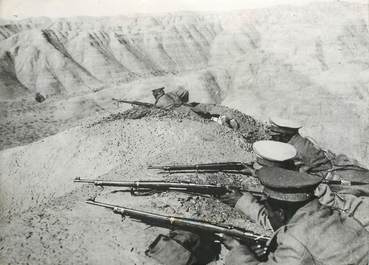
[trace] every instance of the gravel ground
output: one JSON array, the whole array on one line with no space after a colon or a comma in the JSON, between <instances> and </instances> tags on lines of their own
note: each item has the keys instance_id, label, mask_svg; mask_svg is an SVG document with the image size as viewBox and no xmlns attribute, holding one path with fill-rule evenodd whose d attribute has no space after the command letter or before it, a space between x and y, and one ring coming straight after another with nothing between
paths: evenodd
<instances>
[{"instance_id":1,"label":"gravel ground","mask_svg":"<svg viewBox=\"0 0 369 265\"><path fill-rule=\"evenodd\" d=\"M122 218L105 209L85 204L86 199L93 198L97 200L158 213L202 219L219 223L234 224L261 233L265 233L260 227L244 219L231 208L212 198L173 192L168 192L146 196L133 196L124 192L113 192L112 188L102 188L71 182L76 177L121 180L189 180L201 183L218 183L242 185L254 184L255 180L246 176L225 174L199 175L192 174L164 176L146 168L151 164L186 164L229 161L251 161L255 158L250 152L250 145L253 140L267 138L265 126L244 115L241 130L237 131L203 119L181 108L174 111L166 112L141 108L134 108L122 113L111 114L28 145L4 150L0 154L0 194L1 198L0 239L0 264L123 264L152 264L156 262L145 256L144 252L148 246L159 233L167 233L166 229L151 227L127 218L122 223ZM216 264L223 263L221 258Z\"/></svg>"}]
</instances>

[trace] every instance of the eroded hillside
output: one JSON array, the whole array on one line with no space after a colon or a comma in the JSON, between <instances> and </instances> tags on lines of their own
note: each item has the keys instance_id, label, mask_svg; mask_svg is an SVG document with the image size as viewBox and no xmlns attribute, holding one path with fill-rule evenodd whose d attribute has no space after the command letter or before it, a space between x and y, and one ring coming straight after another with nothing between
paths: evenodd
<instances>
[{"instance_id":1,"label":"eroded hillside","mask_svg":"<svg viewBox=\"0 0 369 265\"><path fill-rule=\"evenodd\" d=\"M36 140L48 135L45 128L52 127L51 133L69 128L86 116L83 111L78 119L72 114L78 109L87 109L85 101L91 102L91 111L93 115L102 108L115 112L114 106L108 100L110 96L119 96L128 99L151 101L150 90L158 86L166 86L170 91L180 84L189 89L192 101L208 103L220 103L237 109L263 120L272 115L281 115L300 120L305 124L304 133L313 137L326 148L345 153L368 164L369 148L368 133L369 65L367 5L339 2L333 3L315 3L299 7L282 6L273 8L225 13L190 13L166 14L154 16L146 15L96 18L88 17L51 19L45 18L24 20L0 25L0 97L4 111L0 113L2 132L7 131L1 143L1 149L22 144L22 138L29 139L23 143ZM32 106L33 112L27 112L36 92L42 93L47 99L43 106ZM50 119L51 123L37 121L37 117ZM39 133L34 133L30 127L41 128ZM66 110L66 114L60 114L59 110ZM18 101L9 103L13 98Z\"/></svg>"}]
</instances>

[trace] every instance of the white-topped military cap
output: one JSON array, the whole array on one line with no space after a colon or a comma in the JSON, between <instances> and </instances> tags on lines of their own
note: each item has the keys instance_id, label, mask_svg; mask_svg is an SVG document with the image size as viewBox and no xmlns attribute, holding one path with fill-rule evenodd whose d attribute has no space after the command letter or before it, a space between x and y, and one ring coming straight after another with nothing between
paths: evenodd
<instances>
[{"instance_id":1,"label":"white-topped military cap","mask_svg":"<svg viewBox=\"0 0 369 265\"><path fill-rule=\"evenodd\" d=\"M280 133L284 133L293 134L297 132L303 125L300 123L296 121L286 119L278 117L270 117L271 131L273 132Z\"/></svg>"},{"instance_id":2,"label":"white-topped military cap","mask_svg":"<svg viewBox=\"0 0 369 265\"><path fill-rule=\"evenodd\" d=\"M295 148L295 147L290 144L269 140L261 140L263 141L258 141L253 144L253 149L257 157L261 158L265 160L276 162L282 162L295 158L297 152Z\"/></svg>"},{"instance_id":3,"label":"white-topped military cap","mask_svg":"<svg viewBox=\"0 0 369 265\"><path fill-rule=\"evenodd\" d=\"M273 124L277 126L282 127L294 129L299 129L303 127L303 125L299 122L282 118L280 117L270 117L270 121L272 125Z\"/></svg>"}]
</instances>

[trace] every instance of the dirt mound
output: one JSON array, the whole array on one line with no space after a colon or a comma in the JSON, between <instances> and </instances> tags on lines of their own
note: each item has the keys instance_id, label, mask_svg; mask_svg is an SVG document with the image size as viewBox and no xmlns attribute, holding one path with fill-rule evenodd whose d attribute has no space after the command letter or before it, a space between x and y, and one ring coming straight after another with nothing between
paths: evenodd
<instances>
[{"instance_id":1,"label":"dirt mound","mask_svg":"<svg viewBox=\"0 0 369 265\"><path fill-rule=\"evenodd\" d=\"M99 200L154 212L206 219L211 221L231 223L263 233L259 227L244 220L230 208L213 199L176 193L165 193L153 195L149 197L135 197L123 192L112 193L110 188L103 189L84 185L73 184L74 177L125 180L162 179L190 180L202 183L235 183L239 185L255 184L255 180L245 176L231 175L200 175L162 176L146 169L148 164L200 163L228 161L251 161L254 157L249 151L250 144L240 133L213 122L207 121L181 109L167 112L142 108L133 108L126 112L102 117L98 120L57 134L26 146L4 150L0 153L1 235L2 264L107 264L121 264L122 260L127 264L156 264L153 260L146 257L143 252L159 232L166 233L165 229L149 228L143 224L127 220L122 223L121 218L105 210L85 204L84 200L94 196ZM263 125L244 115L244 119L249 121L244 127L254 131L260 130L259 138L266 137Z\"/></svg>"}]
</instances>

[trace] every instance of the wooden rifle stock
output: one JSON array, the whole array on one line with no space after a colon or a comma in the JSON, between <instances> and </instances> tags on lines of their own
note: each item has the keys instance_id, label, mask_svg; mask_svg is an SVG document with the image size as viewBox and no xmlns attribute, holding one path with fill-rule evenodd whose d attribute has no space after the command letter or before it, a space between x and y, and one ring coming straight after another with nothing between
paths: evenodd
<instances>
[{"instance_id":1,"label":"wooden rifle stock","mask_svg":"<svg viewBox=\"0 0 369 265\"><path fill-rule=\"evenodd\" d=\"M86 203L110 209L115 213L120 215L129 217L147 224L161 227L169 229L180 229L196 233L208 233L216 236L220 240L222 239L222 235L227 235L235 238L245 244L251 245L258 250L260 260L261 259L266 257L268 245L270 237L252 232L244 229L226 225L220 225L205 221L187 218L158 214L134 209L105 203L92 200L87 200Z\"/></svg>"}]
</instances>

